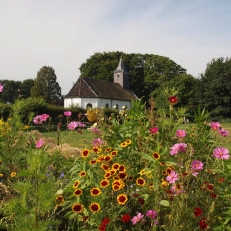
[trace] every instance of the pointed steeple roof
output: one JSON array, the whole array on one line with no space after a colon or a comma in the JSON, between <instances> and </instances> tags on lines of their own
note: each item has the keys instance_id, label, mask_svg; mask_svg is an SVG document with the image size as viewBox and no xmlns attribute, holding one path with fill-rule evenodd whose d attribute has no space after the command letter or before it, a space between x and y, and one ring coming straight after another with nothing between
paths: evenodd
<instances>
[{"instance_id":1,"label":"pointed steeple roof","mask_svg":"<svg viewBox=\"0 0 231 231\"><path fill-rule=\"evenodd\" d=\"M122 59L121 57L117 68L114 72L114 73L124 71L122 72L127 72L126 67L125 67Z\"/></svg>"}]
</instances>

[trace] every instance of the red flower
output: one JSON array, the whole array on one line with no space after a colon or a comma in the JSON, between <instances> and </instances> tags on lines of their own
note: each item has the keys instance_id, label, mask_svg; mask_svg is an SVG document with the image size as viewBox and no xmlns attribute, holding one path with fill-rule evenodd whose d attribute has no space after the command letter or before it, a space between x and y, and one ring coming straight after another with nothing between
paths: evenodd
<instances>
[{"instance_id":1,"label":"red flower","mask_svg":"<svg viewBox=\"0 0 231 231\"><path fill-rule=\"evenodd\" d=\"M200 229L205 230L207 229L208 225L206 222L206 218L202 218L199 222Z\"/></svg>"},{"instance_id":2,"label":"red flower","mask_svg":"<svg viewBox=\"0 0 231 231\"><path fill-rule=\"evenodd\" d=\"M173 104L177 102L178 100L178 98L174 96L170 96L168 99L171 104Z\"/></svg>"},{"instance_id":3,"label":"red flower","mask_svg":"<svg viewBox=\"0 0 231 231\"><path fill-rule=\"evenodd\" d=\"M218 197L217 196L215 193L211 193L211 197L214 198Z\"/></svg>"},{"instance_id":4,"label":"red flower","mask_svg":"<svg viewBox=\"0 0 231 231\"><path fill-rule=\"evenodd\" d=\"M104 218L101 223L99 229L101 231L106 231L106 226L110 223L110 219L108 218Z\"/></svg>"},{"instance_id":5,"label":"red flower","mask_svg":"<svg viewBox=\"0 0 231 231\"><path fill-rule=\"evenodd\" d=\"M132 219L131 218L129 214L124 214L121 219L123 223L124 222L128 222Z\"/></svg>"},{"instance_id":6,"label":"red flower","mask_svg":"<svg viewBox=\"0 0 231 231\"><path fill-rule=\"evenodd\" d=\"M197 216L201 216L202 214L202 209L198 207L194 208L194 215Z\"/></svg>"}]
</instances>

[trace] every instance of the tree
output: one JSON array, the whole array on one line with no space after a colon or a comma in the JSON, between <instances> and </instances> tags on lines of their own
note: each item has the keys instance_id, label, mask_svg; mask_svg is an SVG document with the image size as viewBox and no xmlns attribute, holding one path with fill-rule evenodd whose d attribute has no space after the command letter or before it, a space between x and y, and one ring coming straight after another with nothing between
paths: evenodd
<instances>
[{"instance_id":1,"label":"tree","mask_svg":"<svg viewBox=\"0 0 231 231\"><path fill-rule=\"evenodd\" d=\"M51 67L47 66L43 66L38 72L37 74L37 78L34 81L34 85L31 89L31 96L34 97L41 97L45 99L47 103L52 103L54 104L61 99L61 86L60 88L58 81L57 83L57 78L55 72L55 70Z\"/></svg>"},{"instance_id":2,"label":"tree","mask_svg":"<svg viewBox=\"0 0 231 231\"><path fill-rule=\"evenodd\" d=\"M10 104L14 103L15 99L19 98L19 93L22 86L22 82L21 81L5 80L0 80L2 86L3 84L4 88L0 95L1 102L6 103L10 103Z\"/></svg>"},{"instance_id":3,"label":"tree","mask_svg":"<svg viewBox=\"0 0 231 231\"><path fill-rule=\"evenodd\" d=\"M21 87L20 91L19 89L20 97L21 98L27 98L31 96L31 92L30 94L31 89L34 85L34 80L32 79L27 79L23 81Z\"/></svg>"},{"instance_id":4,"label":"tree","mask_svg":"<svg viewBox=\"0 0 231 231\"><path fill-rule=\"evenodd\" d=\"M206 108L210 113L213 118L226 117L224 118L230 117L231 113L231 58L225 58L227 59L222 58L213 59L208 63L204 74L201 74L200 82L201 86L202 93L201 102L202 106Z\"/></svg>"},{"instance_id":5,"label":"tree","mask_svg":"<svg viewBox=\"0 0 231 231\"><path fill-rule=\"evenodd\" d=\"M86 60L80 67L81 76L107 80L109 81L113 81L113 73L117 67L120 58L122 57L126 67L128 68L130 75L130 89L139 97L145 97L146 102L154 90L165 82L168 81L178 75L187 72L182 67L166 57L156 55L148 54L137 54L133 53L129 54L126 54L122 52L105 52L103 53L96 53Z\"/></svg>"}]
</instances>

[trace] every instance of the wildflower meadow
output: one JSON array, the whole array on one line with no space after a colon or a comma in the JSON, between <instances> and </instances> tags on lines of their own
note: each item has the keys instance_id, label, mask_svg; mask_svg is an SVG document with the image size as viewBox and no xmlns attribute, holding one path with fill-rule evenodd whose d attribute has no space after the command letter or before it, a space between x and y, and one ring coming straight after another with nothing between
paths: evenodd
<instances>
[{"instance_id":1,"label":"wildflower meadow","mask_svg":"<svg viewBox=\"0 0 231 231\"><path fill-rule=\"evenodd\" d=\"M67 120L67 129L71 135L75 132L79 132L79 140L84 133L93 133L93 140L86 144L84 148L76 149L72 156L64 155L64 148L61 141L57 142L44 136L37 131L26 129L16 109L6 121L0 121L0 214L0 230L19 231L47 231L52 230L63 231L86 230L114 231L143 230L148 231L211 230L220 231L231 230L231 205L230 196L231 164L229 151L227 147L217 145L217 138L229 139L229 132L218 122L208 122L209 114L203 109L198 108L195 112L193 124L184 129L180 128L186 112L185 108L177 108L178 99L176 92L167 91L165 97L169 107L155 111L155 100L150 99L150 108L146 108L145 104L142 99L133 101L131 109L124 107L120 110L116 109L109 117L105 115L103 109L93 109L86 116L91 116L88 121L93 121L89 127L82 121L72 119L71 110L63 113ZM49 114L35 115L32 119L32 123L49 126ZM61 132L57 124L57 135Z\"/></svg>"}]
</instances>

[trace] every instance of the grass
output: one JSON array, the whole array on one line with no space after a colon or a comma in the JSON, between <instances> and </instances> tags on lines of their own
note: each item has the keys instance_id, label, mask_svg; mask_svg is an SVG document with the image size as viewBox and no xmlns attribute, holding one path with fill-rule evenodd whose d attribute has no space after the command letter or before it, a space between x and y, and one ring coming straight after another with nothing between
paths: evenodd
<instances>
[{"instance_id":1,"label":"grass","mask_svg":"<svg viewBox=\"0 0 231 231\"><path fill-rule=\"evenodd\" d=\"M73 147L84 148L85 148L90 145L91 145L92 139L96 136L90 132L86 129L84 129L82 135L78 132L76 130L74 131L70 131L64 130L60 132L60 144L62 144L66 143ZM230 133L228 137L224 137L220 136L217 132L217 146L222 146L230 150L231 150L231 137L230 139L231 133L231 123L226 123L222 124L222 127L229 131L229 133ZM54 132L42 132L43 136L49 138L47 137L52 138L55 142L57 145L57 133L56 131ZM192 123L188 124L183 124L179 127L182 129L186 129L190 126L191 126L195 125Z\"/></svg>"},{"instance_id":2,"label":"grass","mask_svg":"<svg viewBox=\"0 0 231 231\"><path fill-rule=\"evenodd\" d=\"M66 143L73 147L84 148L90 145L91 145L92 140L95 136L94 134L90 132L86 129L83 129L81 135L77 130L71 131L69 131L65 130L60 132L59 141L59 145L64 144ZM57 131L55 132L44 132L42 133L44 137L48 138L52 138L55 142L56 144L58 143L57 138Z\"/></svg>"}]
</instances>

